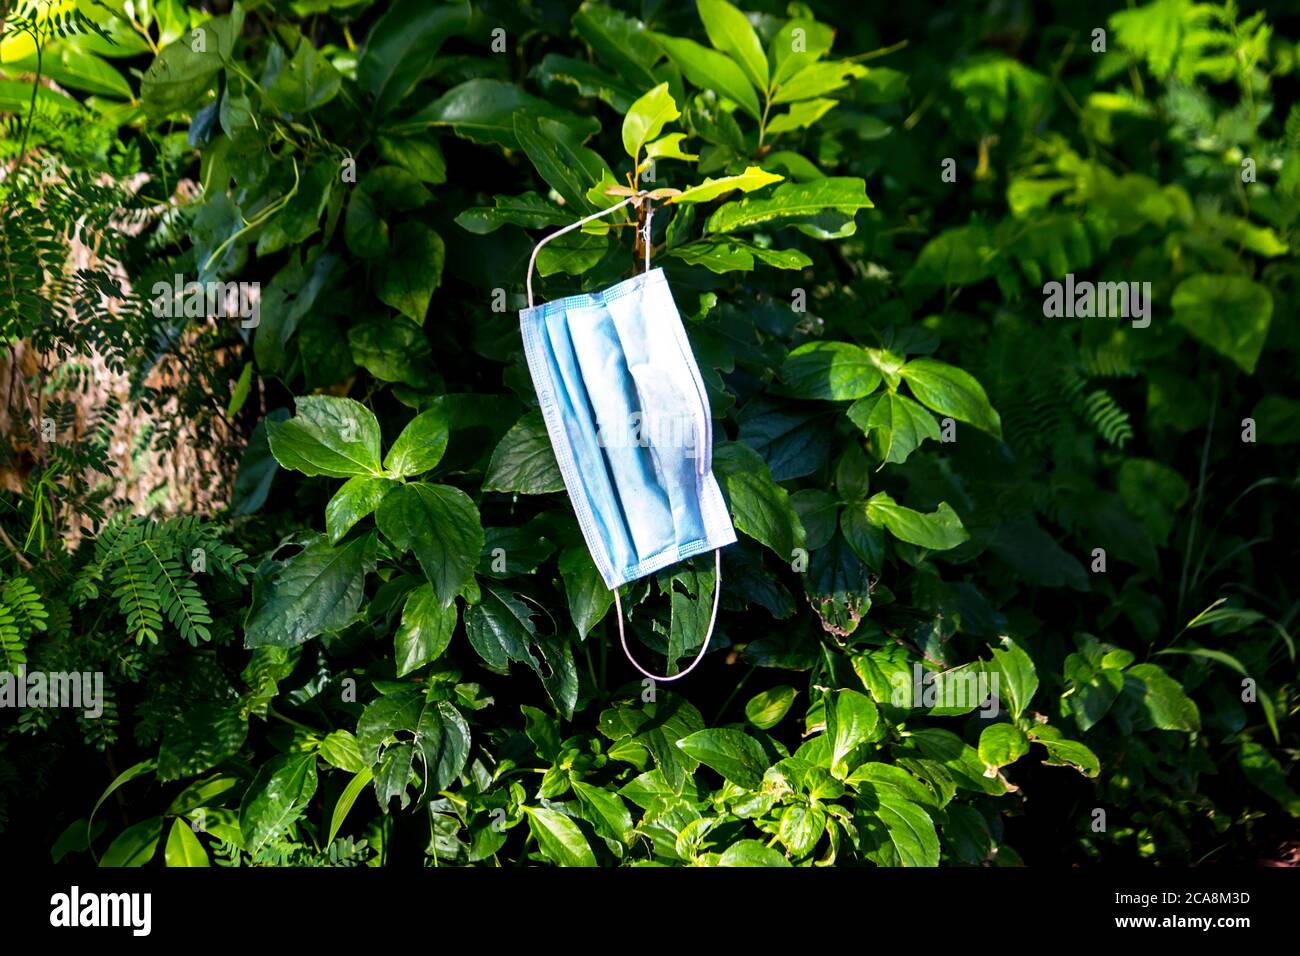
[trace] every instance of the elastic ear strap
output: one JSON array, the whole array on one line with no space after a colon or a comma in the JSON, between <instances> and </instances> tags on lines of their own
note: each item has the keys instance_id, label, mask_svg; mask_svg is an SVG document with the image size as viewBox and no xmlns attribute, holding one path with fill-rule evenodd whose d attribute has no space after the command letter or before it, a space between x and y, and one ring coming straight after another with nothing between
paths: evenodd
<instances>
[{"instance_id":1,"label":"elastic ear strap","mask_svg":"<svg viewBox=\"0 0 1300 956\"><path fill-rule=\"evenodd\" d=\"M653 205L647 202L646 211L646 218L644 236L644 247L645 251L644 260L644 272L650 271L651 253L651 225L653 214Z\"/></svg>"},{"instance_id":2,"label":"elastic ear strap","mask_svg":"<svg viewBox=\"0 0 1300 956\"><path fill-rule=\"evenodd\" d=\"M626 657L636 670L645 676L657 682L671 682L687 676L701 661L709 647L717 616L721 588L720 549L715 551L715 584L712 609L708 629L698 653L690 665L682 671L672 676L662 676L653 674L643 668L633 657L628 647L620 601L617 587L613 591L617 614L618 627L621 645Z\"/></svg>"},{"instance_id":3,"label":"elastic ear strap","mask_svg":"<svg viewBox=\"0 0 1300 956\"><path fill-rule=\"evenodd\" d=\"M545 244L594 220L603 217L628 204L641 199L639 195L633 195L605 209L580 219L546 236L535 245L529 262L526 283L528 308L532 308L534 304L532 278L536 259L540 251Z\"/></svg>"}]
</instances>

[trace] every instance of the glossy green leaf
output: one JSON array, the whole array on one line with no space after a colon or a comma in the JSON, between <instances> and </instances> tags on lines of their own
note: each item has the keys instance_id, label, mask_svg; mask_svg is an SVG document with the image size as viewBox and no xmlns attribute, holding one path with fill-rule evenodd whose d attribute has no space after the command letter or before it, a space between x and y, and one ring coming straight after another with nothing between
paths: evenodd
<instances>
[{"instance_id":1,"label":"glossy green leaf","mask_svg":"<svg viewBox=\"0 0 1300 956\"><path fill-rule=\"evenodd\" d=\"M1267 338L1274 308L1273 298L1268 288L1244 276L1195 275L1181 281L1172 295L1174 321L1186 329L1197 339L1232 361L1247 374L1253 373Z\"/></svg>"},{"instance_id":2,"label":"glossy green leaf","mask_svg":"<svg viewBox=\"0 0 1300 956\"><path fill-rule=\"evenodd\" d=\"M666 83L661 83L635 101L624 116L622 128L622 141L628 157L639 157L647 144L659 136L665 124L678 118L680 113Z\"/></svg>"},{"instance_id":3,"label":"glossy green leaf","mask_svg":"<svg viewBox=\"0 0 1300 956\"><path fill-rule=\"evenodd\" d=\"M804 344L791 351L780 368L780 377L788 394L792 397L836 401L857 399L872 393L881 383L881 373L876 363L865 349L847 342L819 341Z\"/></svg>"},{"instance_id":4,"label":"glossy green leaf","mask_svg":"<svg viewBox=\"0 0 1300 956\"><path fill-rule=\"evenodd\" d=\"M848 411L849 418L868 435L874 435L883 462L903 462L925 439L940 440L940 431L932 415L914 401L895 392L884 392L858 400Z\"/></svg>"},{"instance_id":5,"label":"glossy green leaf","mask_svg":"<svg viewBox=\"0 0 1300 956\"><path fill-rule=\"evenodd\" d=\"M245 643L248 647L267 645L292 648L322 633L338 631L355 619L363 597L366 574L374 569L376 561L376 543L372 533L357 538L339 547L331 547L324 538L314 540L301 551L287 560L266 562L254 582L252 604L244 621Z\"/></svg>"},{"instance_id":6,"label":"glossy green leaf","mask_svg":"<svg viewBox=\"0 0 1300 956\"><path fill-rule=\"evenodd\" d=\"M720 206L708 220L707 233L731 233L756 229L793 226L816 239L842 238L855 233L855 216L859 210L875 207L866 194L864 180L848 177L826 177L810 181L782 183L768 197L749 197Z\"/></svg>"},{"instance_id":7,"label":"glossy green leaf","mask_svg":"<svg viewBox=\"0 0 1300 956\"><path fill-rule=\"evenodd\" d=\"M98 863L102 867L141 867L151 862L156 853L157 846L161 838L164 819L159 816L147 819L126 828L111 843Z\"/></svg>"},{"instance_id":8,"label":"glossy green leaf","mask_svg":"<svg viewBox=\"0 0 1300 956\"><path fill-rule=\"evenodd\" d=\"M871 523L884 526L895 537L908 543L933 550L945 550L953 548L970 538L960 519L946 502L941 502L935 512L928 514L915 511L898 504L886 492L879 492L866 502L866 516Z\"/></svg>"},{"instance_id":9,"label":"glossy green leaf","mask_svg":"<svg viewBox=\"0 0 1300 956\"><path fill-rule=\"evenodd\" d=\"M426 73L444 41L464 31L470 22L471 6L468 2L427 3L422 0L397 0L383 12L370 30L357 62L358 83L373 96L375 113L382 116L396 107Z\"/></svg>"},{"instance_id":10,"label":"glossy green leaf","mask_svg":"<svg viewBox=\"0 0 1300 956\"><path fill-rule=\"evenodd\" d=\"M710 728L695 732L679 740L676 745L692 758L717 772L737 786L753 789L758 787L769 764L768 760L757 740L741 731L724 728Z\"/></svg>"},{"instance_id":11,"label":"glossy green leaf","mask_svg":"<svg viewBox=\"0 0 1300 956\"><path fill-rule=\"evenodd\" d=\"M761 117L758 98L743 69L728 56L703 46L692 40L655 33L653 37L691 83L702 88L711 90L730 99L756 120Z\"/></svg>"},{"instance_id":12,"label":"glossy green leaf","mask_svg":"<svg viewBox=\"0 0 1300 956\"><path fill-rule=\"evenodd\" d=\"M1029 743L1023 732L1013 725L1005 723L995 723L984 728L980 735L978 751L981 759L988 768L999 768L1014 763L1029 751Z\"/></svg>"},{"instance_id":13,"label":"glossy green leaf","mask_svg":"<svg viewBox=\"0 0 1300 956\"><path fill-rule=\"evenodd\" d=\"M412 550L442 605L447 605L471 577L484 541L484 535L477 508L466 493L449 486L418 482L399 486L386 495L376 513L376 521L381 533L401 551Z\"/></svg>"},{"instance_id":14,"label":"glossy green leaf","mask_svg":"<svg viewBox=\"0 0 1300 956\"><path fill-rule=\"evenodd\" d=\"M267 421L267 433L271 451L281 466L310 476L321 475L338 478L366 475L378 476L382 474L380 459L380 433L377 419L369 409L354 400L333 396L315 395L297 397L297 414L285 422Z\"/></svg>"},{"instance_id":15,"label":"glossy green leaf","mask_svg":"<svg viewBox=\"0 0 1300 956\"><path fill-rule=\"evenodd\" d=\"M756 694L746 703L745 710L747 720L756 727L766 731L777 725L787 714L797 694L796 689L788 685L781 685Z\"/></svg>"},{"instance_id":16,"label":"glossy green leaf","mask_svg":"<svg viewBox=\"0 0 1300 956\"><path fill-rule=\"evenodd\" d=\"M593 867L597 865L593 851L577 825L568 817L558 811L543 807L524 807L530 829L543 853L553 862L560 866L579 867Z\"/></svg>"},{"instance_id":17,"label":"glossy green leaf","mask_svg":"<svg viewBox=\"0 0 1300 956\"><path fill-rule=\"evenodd\" d=\"M545 494L564 490L564 482L557 463L548 432L540 411L526 413L505 435L494 450L483 485L485 491L496 491L523 494Z\"/></svg>"},{"instance_id":18,"label":"glossy green leaf","mask_svg":"<svg viewBox=\"0 0 1300 956\"><path fill-rule=\"evenodd\" d=\"M933 359L915 359L904 365L900 371L902 377L918 400L933 411L973 425L997 437L1001 437L1001 419L992 407L983 388L973 376L961 369Z\"/></svg>"},{"instance_id":19,"label":"glossy green leaf","mask_svg":"<svg viewBox=\"0 0 1300 956\"><path fill-rule=\"evenodd\" d=\"M210 867L208 854L188 823L183 818L176 818L173 822L164 850L165 865L169 867Z\"/></svg>"},{"instance_id":20,"label":"glossy green leaf","mask_svg":"<svg viewBox=\"0 0 1300 956\"><path fill-rule=\"evenodd\" d=\"M385 478L359 476L351 478L343 484L327 504L325 514L327 535L331 545L337 544L357 522L374 512L388 492L396 486L393 482Z\"/></svg>"},{"instance_id":21,"label":"glossy green leaf","mask_svg":"<svg viewBox=\"0 0 1300 956\"><path fill-rule=\"evenodd\" d=\"M317 787L316 757L314 753L301 754L284 754L273 757L259 769L242 798L239 813L239 824L246 850L253 854L283 836L303 814Z\"/></svg>"},{"instance_id":22,"label":"glossy green leaf","mask_svg":"<svg viewBox=\"0 0 1300 956\"><path fill-rule=\"evenodd\" d=\"M725 0L698 0L697 10L711 44L717 50L728 55L741 69L757 91L764 92L768 89L769 81L768 63L758 36L744 14Z\"/></svg>"},{"instance_id":23,"label":"glossy green leaf","mask_svg":"<svg viewBox=\"0 0 1300 956\"><path fill-rule=\"evenodd\" d=\"M402 614L400 625L395 636L395 653L396 673L399 678L438 658L449 644L458 619L455 600L443 607L432 585L424 584L413 590L407 598Z\"/></svg>"},{"instance_id":24,"label":"glossy green leaf","mask_svg":"<svg viewBox=\"0 0 1300 956\"><path fill-rule=\"evenodd\" d=\"M420 413L407 424L392 445L384 459L384 467L390 476L403 478L421 474L431 470L441 461L449 439L450 427L446 411L436 407Z\"/></svg>"}]
</instances>

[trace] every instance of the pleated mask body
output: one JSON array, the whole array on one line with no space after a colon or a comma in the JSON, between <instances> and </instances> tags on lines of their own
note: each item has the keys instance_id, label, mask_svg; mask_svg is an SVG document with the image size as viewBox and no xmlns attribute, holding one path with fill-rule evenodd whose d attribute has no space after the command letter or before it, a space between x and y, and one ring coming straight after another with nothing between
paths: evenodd
<instances>
[{"instance_id":1,"label":"pleated mask body","mask_svg":"<svg viewBox=\"0 0 1300 956\"><path fill-rule=\"evenodd\" d=\"M592 559L606 585L612 589L675 563L737 541L730 517L711 467L712 425L707 395L684 328L662 269L656 268L599 292L571 296L526 309L519 314L526 358L555 455Z\"/></svg>"}]
</instances>

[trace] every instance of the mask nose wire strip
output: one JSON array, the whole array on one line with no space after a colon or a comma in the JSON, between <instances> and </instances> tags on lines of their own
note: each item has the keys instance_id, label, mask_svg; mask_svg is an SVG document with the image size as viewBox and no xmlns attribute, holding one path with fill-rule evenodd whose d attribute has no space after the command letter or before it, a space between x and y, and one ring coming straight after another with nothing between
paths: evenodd
<instances>
[{"instance_id":1,"label":"mask nose wire strip","mask_svg":"<svg viewBox=\"0 0 1300 956\"><path fill-rule=\"evenodd\" d=\"M643 198L638 195L633 195L608 208L587 216L549 234L542 239L535 245L530 258L526 282L527 300L529 309L534 306L534 300L532 282L534 268L537 257L542 247L552 240L581 227L587 223L610 214L622 207L634 202L638 202Z\"/></svg>"},{"instance_id":2,"label":"mask nose wire strip","mask_svg":"<svg viewBox=\"0 0 1300 956\"><path fill-rule=\"evenodd\" d=\"M621 645L625 655L634 668L646 677L658 682L671 682L685 677L699 664L709 647L716 620L721 588L720 549L714 551L715 557L715 584L712 609L709 626L700 649L691 664L683 670L673 676L662 676L653 674L643 668L633 657L628 647L621 605L617 587L613 590Z\"/></svg>"}]
</instances>

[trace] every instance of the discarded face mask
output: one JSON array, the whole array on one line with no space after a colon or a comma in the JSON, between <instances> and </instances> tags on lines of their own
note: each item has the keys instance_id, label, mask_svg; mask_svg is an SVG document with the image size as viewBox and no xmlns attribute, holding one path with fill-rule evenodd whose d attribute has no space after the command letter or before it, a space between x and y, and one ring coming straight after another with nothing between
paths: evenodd
<instances>
[{"instance_id":1,"label":"discarded face mask","mask_svg":"<svg viewBox=\"0 0 1300 956\"><path fill-rule=\"evenodd\" d=\"M591 557L605 584L614 592L621 643L630 661L641 673L661 682L682 678L700 662L710 643L720 591L720 548L737 540L728 511L712 469L712 422L707 393L662 268L650 269L647 237L646 271L606 289L533 306L531 261L528 276L528 308L519 313L526 358L555 456ZM714 551L716 577L709 629L693 662L681 672L670 676L654 675L642 668L628 651L618 587L706 551ZM545 237L534 250L533 261L544 243L638 198L634 197Z\"/></svg>"}]
</instances>

